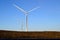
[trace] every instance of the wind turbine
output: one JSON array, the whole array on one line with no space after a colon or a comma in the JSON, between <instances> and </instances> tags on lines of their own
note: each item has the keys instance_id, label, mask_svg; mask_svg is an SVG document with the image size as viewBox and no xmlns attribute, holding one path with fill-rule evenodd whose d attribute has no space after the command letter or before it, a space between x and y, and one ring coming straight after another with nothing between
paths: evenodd
<instances>
[{"instance_id":1,"label":"wind turbine","mask_svg":"<svg viewBox=\"0 0 60 40\"><path fill-rule=\"evenodd\" d=\"M23 24L24 26L23 21L22 19L21 29L23 32Z\"/></svg>"},{"instance_id":2,"label":"wind turbine","mask_svg":"<svg viewBox=\"0 0 60 40\"><path fill-rule=\"evenodd\" d=\"M38 7L34 8L28 11L28 12L23 9L15 4L14 5L14 6L25 14L26 18L26 30L28 33L28 18L29 12L30 12L37 9L38 8L40 7Z\"/></svg>"}]
</instances>

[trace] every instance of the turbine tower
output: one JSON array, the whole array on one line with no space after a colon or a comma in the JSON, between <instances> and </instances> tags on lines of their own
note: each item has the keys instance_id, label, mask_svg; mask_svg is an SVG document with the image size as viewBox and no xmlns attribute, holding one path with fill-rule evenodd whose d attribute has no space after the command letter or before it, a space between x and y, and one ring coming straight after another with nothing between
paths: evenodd
<instances>
[{"instance_id":1,"label":"turbine tower","mask_svg":"<svg viewBox=\"0 0 60 40\"><path fill-rule=\"evenodd\" d=\"M15 4L14 5L14 6L25 14L26 18L26 30L28 33L28 18L29 12L30 12L37 9L38 8L40 7L38 7L34 8L28 11L28 12L24 10L20 7Z\"/></svg>"}]
</instances>

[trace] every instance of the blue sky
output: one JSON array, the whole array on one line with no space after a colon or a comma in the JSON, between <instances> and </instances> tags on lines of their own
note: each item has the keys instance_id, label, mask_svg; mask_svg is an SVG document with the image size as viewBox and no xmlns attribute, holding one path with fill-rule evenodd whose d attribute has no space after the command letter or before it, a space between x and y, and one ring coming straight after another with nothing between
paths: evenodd
<instances>
[{"instance_id":1,"label":"blue sky","mask_svg":"<svg viewBox=\"0 0 60 40\"><path fill-rule=\"evenodd\" d=\"M23 26L24 32L26 29L25 20L26 22L25 17L25 15L23 14L24 13L19 10L14 6L12 5L15 4L27 11L28 11L33 8L36 7L41 7L29 13L29 17L28 20L29 26L28 27L29 31L60 31L60 0L0 0L0 30L12 30L21 31L22 25L21 26L23 20L23 24L24 28Z\"/></svg>"}]
</instances>

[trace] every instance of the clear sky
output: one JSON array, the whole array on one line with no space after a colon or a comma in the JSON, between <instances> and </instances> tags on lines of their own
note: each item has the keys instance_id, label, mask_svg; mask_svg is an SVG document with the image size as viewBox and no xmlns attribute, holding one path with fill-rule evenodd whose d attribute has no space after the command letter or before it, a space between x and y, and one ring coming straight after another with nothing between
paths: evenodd
<instances>
[{"instance_id":1,"label":"clear sky","mask_svg":"<svg viewBox=\"0 0 60 40\"><path fill-rule=\"evenodd\" d=\"M0 30L12 30L21 31L22 25L22 20L23 22L23 27L24 25L23 29L26 30L25 20L26 22L25 17L25 15L23 14L24 13L19 10L14 6L12 5L15 4L27 11L28 11L35 7L41 7L29 13L29 18L28 19L29 23L29 27L28 28L30 32L31 30L34 31L52 31L50 30L54 31L52 30L56 31L60 31L60 0L0 0Z\"/></svg>"}]
</instances>

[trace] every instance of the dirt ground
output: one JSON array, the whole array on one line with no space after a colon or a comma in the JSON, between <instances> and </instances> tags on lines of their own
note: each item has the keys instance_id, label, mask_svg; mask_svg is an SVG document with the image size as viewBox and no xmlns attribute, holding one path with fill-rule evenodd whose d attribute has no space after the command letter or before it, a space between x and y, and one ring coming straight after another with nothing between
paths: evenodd
<instances>
[{"instance_id":1,"label":"dirt ground","mask_svg":"<svg viewBox=\"0 0 60 40\"><path fill-rule=\"evenodd\" d=\"M37 32L26 32L14 31L10 31L0 30L0 38L60 38L60 32L54 31L49 31L39 32L35 31Z\"/></svg>"}]
</instances>

